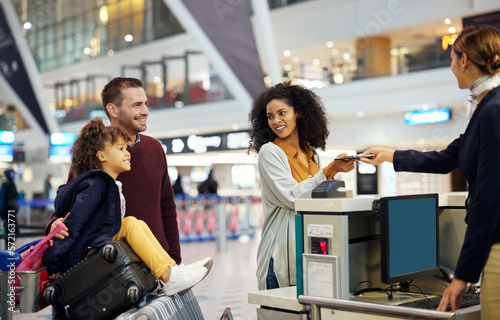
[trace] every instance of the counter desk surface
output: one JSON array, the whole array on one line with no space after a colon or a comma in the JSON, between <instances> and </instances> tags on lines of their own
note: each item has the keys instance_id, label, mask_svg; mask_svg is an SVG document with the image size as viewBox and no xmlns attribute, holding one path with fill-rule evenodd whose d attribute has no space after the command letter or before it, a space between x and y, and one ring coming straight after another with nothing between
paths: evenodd
<instances>
[{"instance_id":1,"label":"counter desk surface","mask_svg":"<svg viewBox=\"0 0 500 320\"><path fill-rule=\"evenodd\" d=\"M300 198L295 200L295 210L298 212L338 212L340 213L345 212L370 211L373 207L373 201L381 198L381 195L357 195L351 198ZM439 193L439 207L464 207L468 192L452 192L448 193Z\"/></svg>"},{"instance_id":2,"label":"counter desk surface","mask_svg":"<svg viewBox=\"0 0 500 320\"><path fill-rule=\"evenodd\" d=\"M248 293L248 303L273 308L283 309L287 310L296 311L300 311L304 310L304 306L298 302L297 295L297 291L295 286L287 287L274 289L270 290L266 290Z\"/></svg>"}]
</instances>

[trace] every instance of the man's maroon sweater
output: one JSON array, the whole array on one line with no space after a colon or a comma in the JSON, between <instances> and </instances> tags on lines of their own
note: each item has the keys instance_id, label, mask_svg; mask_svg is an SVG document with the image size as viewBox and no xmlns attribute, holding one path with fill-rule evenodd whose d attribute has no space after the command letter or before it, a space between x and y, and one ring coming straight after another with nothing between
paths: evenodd
<instances>
[{"instance_id":1,"label":"man's maroon sweater","mask_svg":"<svg viewBox=\"0 0 500 320\"><path fill-rule=\"evenodd\" d=\"M140 134L140 142L134 146L127 149L131 154L131 170L129 171L120 173L117 179L123 183L123 191L126 201L126 215L135 217L146 222L149 227L162 246L176 262L177 264L181 264L181 254L179 240L179 228L178 230L176 207L171 182L168 175L167 165L165 153L159 141L151 137Z\"/></svg>"}]
</instances>

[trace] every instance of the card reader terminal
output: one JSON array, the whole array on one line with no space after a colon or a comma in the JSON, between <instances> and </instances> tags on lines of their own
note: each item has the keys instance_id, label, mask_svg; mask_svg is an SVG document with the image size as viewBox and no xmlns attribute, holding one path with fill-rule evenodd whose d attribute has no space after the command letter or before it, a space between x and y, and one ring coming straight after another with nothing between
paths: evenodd
<instances>
[{"instance_id":1,"label":"card reader terminal","mask_svg":"<svg viewBox=\"0 0 500 320\"><path fill-rule=\"evenodd\" d=\"M345 181L339 180L325 180L313 189L311 195L312 198L337 198L346 197Z\"/></svg>"}]
</instances>

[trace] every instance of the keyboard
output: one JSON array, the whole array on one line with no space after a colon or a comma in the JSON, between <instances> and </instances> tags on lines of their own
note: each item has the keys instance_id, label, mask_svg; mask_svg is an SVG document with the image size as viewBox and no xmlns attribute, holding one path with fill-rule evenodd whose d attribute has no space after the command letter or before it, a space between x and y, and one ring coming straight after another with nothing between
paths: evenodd
<instances>
[{"instance_id":1,"label":"keyboard","mask_svg":"<svg viewBox=\"0 0 500 320\"><path fill-rule=\"evenodd\" d=\"M440 302L441 298L441 296L433 296L435 297L426 298L403 303L397 305L399 306L416 308L423 309L435 310L438 306Z\"/></svg>"},{"instance_id":2,"label":"keyboard","mask_svg":"<svg viewBox=\"0 0 500 320\"><path fill-rule=\"evenodd\" d=\"M418 308L422 309L435 310L438 306L441 300L441 296L433 296L433 297L407 302L398 305L398 306ZM463 308L471 306L480 304L480 291L474 286L469 286L466 290L460 308ZM451 310L448 305L447 312Z\"/></svg>"}]
</instances>

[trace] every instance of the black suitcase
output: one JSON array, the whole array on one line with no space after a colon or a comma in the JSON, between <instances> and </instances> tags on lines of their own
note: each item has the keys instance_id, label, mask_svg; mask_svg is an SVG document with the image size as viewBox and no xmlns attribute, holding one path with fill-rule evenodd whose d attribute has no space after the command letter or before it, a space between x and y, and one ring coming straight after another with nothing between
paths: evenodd
<instances>
[{"instance_id":1,"label":"black suitcase","mask_svg":"<svg viewBox=\"0 0 500 320\"><path fill-rule=\"evenodd\" d=\"M146 294L154 290L157 286L157 280L144 263L133 251L127 243L122 241L111 241L103 247L96 253L92 254L62 275L47 288L44 293L44 298L47 303L52 305L53 319L82 319L89 320L112 319L133 306Z\"/></svg>"}]
</instances>

